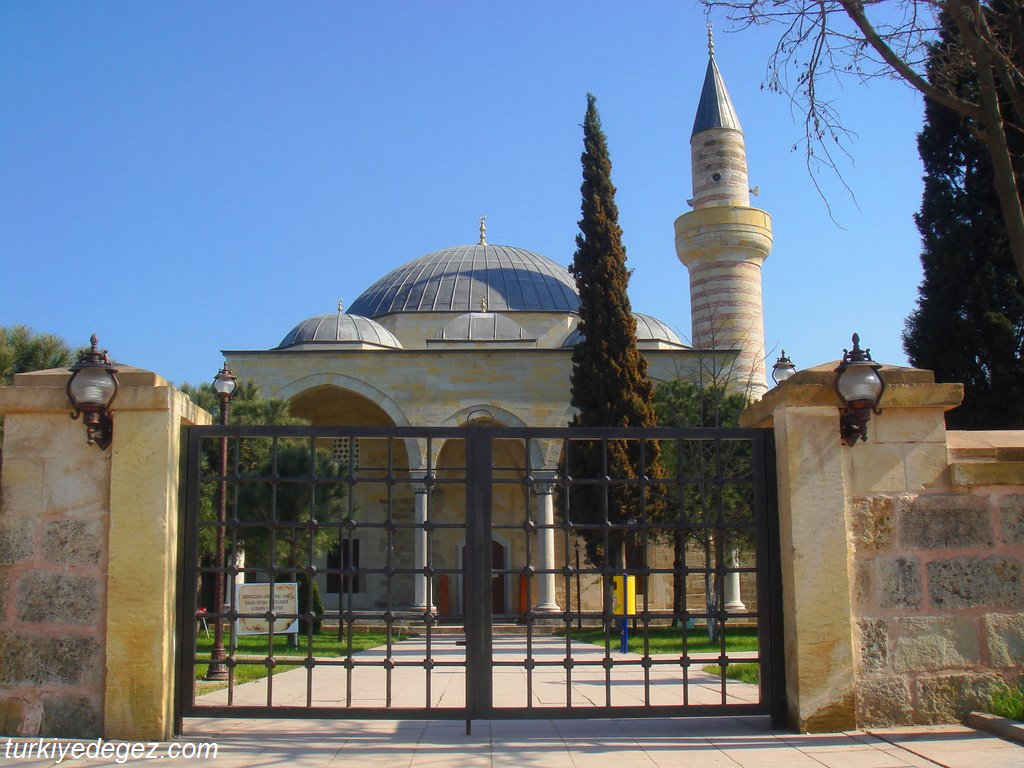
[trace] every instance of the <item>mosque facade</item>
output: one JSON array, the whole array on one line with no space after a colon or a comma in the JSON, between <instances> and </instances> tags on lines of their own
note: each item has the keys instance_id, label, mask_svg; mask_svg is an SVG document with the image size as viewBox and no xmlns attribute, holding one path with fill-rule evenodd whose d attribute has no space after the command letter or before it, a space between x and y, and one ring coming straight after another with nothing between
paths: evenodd
<instances>
[{"instance_id":1,"label":"mosque facade","mask_svg":"<svg viewBox=\"0 0 1024 768\"><path fill-rule=\"evenodd\" d=\"M521 247L488 244L483 220L477 242L438 250L398 266L372 284L350 305L300 321L270 350L225 350L226 362L239 377L255 382L265 396L287 400L292 414L318 426L412 427L461 426L478 421L513 427L566 427L573 414L569 386L573 346L578 342L579 296L566 266ZM691 137L693 189L692 208L675 222L677 256L689 271L692 324L691 347L663 321L635 312L638 345L653 382L706 377L708 371L729 371L731 384L759 398L765 388L760 266L771 247L770 216L750 206L743 132L710 46L709 61ZM457 446L435 445L429 450L410 448L398 459L412 479L463 461ZM560 567L559 554L542 541L535 547L496 538L492 552L497 564L521 563L531 550L542 568ZM410 605L458 609L458 586L416 583L407 585ZM373 441L340 439L328 448L351 467L380 465L382 447ZM328 566L341 559L362 567L383 544L380 530L361 539L355 551L327 553ZM429 509L424 488L411 481L389 503L407 507L419 522ZM520 488L495 489L494 520L523 505ZM441 537L431 547L437 565L460 563L460 541ZM465 515L464 499L430 498L431 518ZM558 610L560 599L552 580L543 581L533 600L535 610ZM496 586L495 611L523 604L515 583ZM371 608L380 601L372 585L362 585L353 606ZM338 585L320 576L325 608L338 607ZM525 466L524 448L510 443L504 450L521 454L494 458L506 466ZM371 492L356 500L363 514L372 514L381 501ZM542 522L553 519L551 493L536 503ZM557 467L557 454L533 457L531 466ZM410 539L407 555L421 568L424 552Z\"/></svg>"}]
</instances>

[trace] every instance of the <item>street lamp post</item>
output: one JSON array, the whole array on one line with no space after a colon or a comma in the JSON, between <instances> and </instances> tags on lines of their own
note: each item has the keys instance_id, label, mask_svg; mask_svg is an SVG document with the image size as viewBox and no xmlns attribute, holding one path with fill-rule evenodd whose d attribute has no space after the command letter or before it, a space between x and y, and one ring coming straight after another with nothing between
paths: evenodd
<instances>
[{"instance_id":1,"label":"street lamp post","mask_svg":"<svg viewBox=\"0 0 1024 768\"><path fill-rule=\"evenodd\" d=\"M218 485L218 502L215 563L215 610L217 614L215 621L214 642L211 654L211 659L205 680L228 680L228 673L224 643L224 621L223 612L225 600L225 571L226 480L228 465L228 442L226 436L222 436L220 447L220 469ZM238 380L226 365L216 375L213 386L218 395L220 408L220 425L225 426L228 421L229 403L235 392Z\"/></svg>"}]
</instances>

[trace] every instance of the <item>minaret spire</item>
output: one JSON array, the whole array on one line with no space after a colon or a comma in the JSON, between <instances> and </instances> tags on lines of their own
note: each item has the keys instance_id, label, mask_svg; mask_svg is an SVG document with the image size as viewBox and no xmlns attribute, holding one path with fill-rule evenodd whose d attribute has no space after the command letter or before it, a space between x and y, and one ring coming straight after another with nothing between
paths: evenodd
<instances>
[{"instance_id":1,"label":"minaret spire","mask_svg":"<svg viewBox=\"0 0 1024 768\"><path fill-rule=\"evenodd\" d=\"M715 58L714 36L708 23L708 63L690 141L692 180L692 211L679 217L675 223L677 256L689 271L693 343L696 349L740 350L734 362L729 364L729 388L746 392L754 400L767 389L764 361L764 340L760 266L770 251L772 242L771 220L766 212L750 207L744 135Z\"/></svg>"}]
</instances>

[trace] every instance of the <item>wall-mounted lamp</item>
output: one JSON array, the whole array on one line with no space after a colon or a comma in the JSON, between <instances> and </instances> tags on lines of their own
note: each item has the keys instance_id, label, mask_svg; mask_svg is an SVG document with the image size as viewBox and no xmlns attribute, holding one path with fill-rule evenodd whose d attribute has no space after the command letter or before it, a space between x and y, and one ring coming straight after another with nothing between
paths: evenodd
<instances>
[{"instance_id":1,"label":"wall-mounted lamp","mask_svg":"<svg viewBox=\"0 0 1024 768\"><path fill-rule=\"evenodd\" d=\"M112 438L113 425L109 407L115 398L118 390L117 369L111 365L106 350L98 350L98 338L94 333L91 337L91 350L79 352L78 362L69 369L72 374L67 385L67 393L75 409L70 418L76 419L81 415L87 431L87 445L97 445L102 451L108 447Z\"/></svg>"},{"instance_id":2,"label":"wall-mounted lamp","mask_svg":"<svg viewBox=\"0 0 1024 768\"><path fill-rule=\"evenodd\" d=\"M783 349L780 356L774 364L772 370L772 377L776 384L781 384L792 376L796 372L796 368L791 359L785 355L785 350Z\"/></svg>"},{"instance_id":3,"label":"wall-mounted lamp","mask_svg":"<svg viewBox=\"0 0 1024 768\"><path fill-rule=\"evenodd\" d=\"M871 417L871 413L880 414L882 409L877 408L885 389L885 383L880 371L882 366L872 360L869 349L863 350L859 347L859 335L854 333L852 337L853 347L850 351L844 350L842 361L835 371L834 387L843 404L840 419L840 433L843 441L849 446L855 445L858 439L867 441L867 424Z\"/></svg>"}]
</instances>

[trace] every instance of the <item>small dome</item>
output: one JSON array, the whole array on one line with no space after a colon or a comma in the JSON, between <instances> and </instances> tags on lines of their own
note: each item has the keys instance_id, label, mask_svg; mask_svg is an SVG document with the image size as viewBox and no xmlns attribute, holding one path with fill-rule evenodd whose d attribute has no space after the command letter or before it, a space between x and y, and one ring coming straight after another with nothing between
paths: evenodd
<instances>
[{"instance_id":1,"label":"small dome","mask_svg":"<svg viewBox=\"0 0 1024 768\"><path fill-rule=\"evenodd\" d=\"M665 323L651 316L634 312L633 316L636 322L636 343L654 343L665 344L675 347L682 348L686 347L677 334ZM578 326L566 338L562 344L563 347L575 347L584 337Z\"/></svg>"},{"instance_id":2,"label":"small dome","mask_svg":"<svg viewBox=\"0 0 1024 768\"><path fill-rule=\"evenodd\" d=\"M510 341L527 339L527 335L523 327L507 316L493 312L470 312L458 316L443 327L434 338L439 340L460 341L466 340L479 341Z\"/></svg>"},{"instance_id":3,"label":"small dome","mask_svg":"<svg viewBox=\"0 0 1024 768\"><path fill-rule=\"evenodd\" d=\"M435 252L409 262L393 270L376 282L355 300L349 310L370 318L400 312L470 312L479 307L482 298L492 311L534 311L577 312L579 303L574 280L566 268L538 254L519 248L484 243L454 247Z\"/></svg>"},{"instance_id":4,"label":"small dome","mask_svg":"<svg viewBox=\"0 0 1024 768\"><path fill-rule=\"evenodd\" d=\"M384 348L402 349L402 345L392 333L376 322L363 316L339 312L310 318L295 326L275 349L284 349L307 345L335 345L366 344Z\"/></svg>"}]
</instances>

